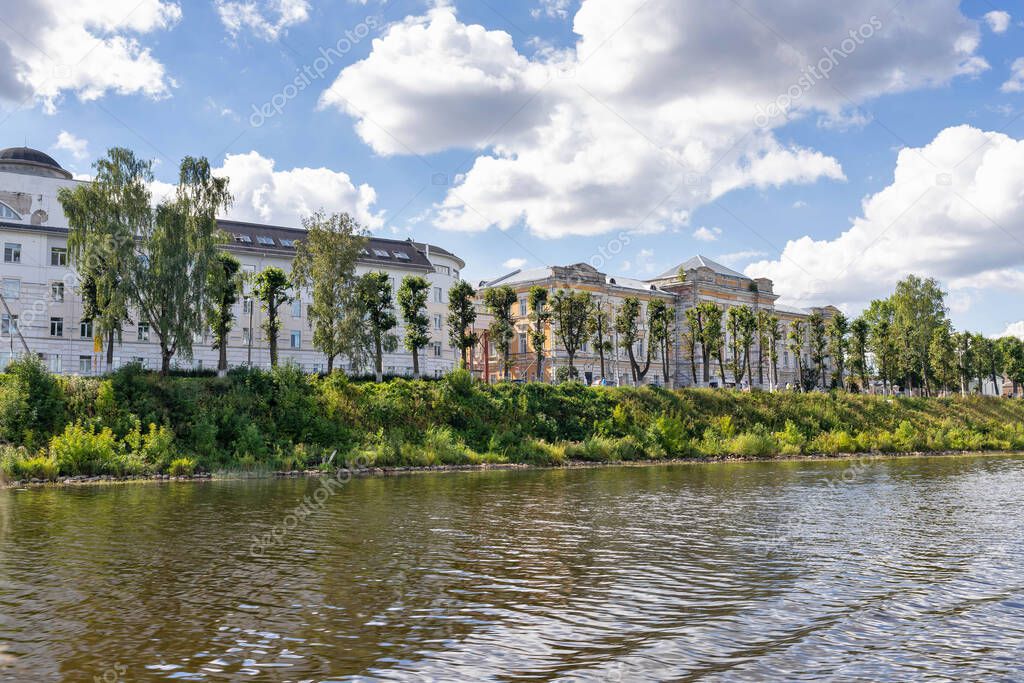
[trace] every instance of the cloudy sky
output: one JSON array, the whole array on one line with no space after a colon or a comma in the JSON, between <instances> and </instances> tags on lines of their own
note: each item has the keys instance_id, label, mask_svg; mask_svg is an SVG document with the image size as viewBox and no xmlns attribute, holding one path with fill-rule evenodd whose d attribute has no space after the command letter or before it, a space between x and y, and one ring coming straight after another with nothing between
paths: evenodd
<instances>
[{"instance_id":1,"label":"cloudy sky","mask_svg":"<svg viewBox=\"0 0 1024 683\"><path fill-rule=\"evenodd\" d=\"M20 0L0 16L0 146L28 144L47 151L82 176L108 146L124 145L154 159L160 181L173 182L176 162L186 154L207 156L232 179L234 218L290 225L315 208L350 211L378 235L434 241L463 255L470 279L490 278L511 268L588 261L616 274L650 278L698 252L753 275L770 277L791 305L834 303L853 313L911 271L942 280L956 324L995 335L1024 316L1024 4L1008 1L864 0L854 3L781 0L223 0Z\"/></svg>"}]
</instances>

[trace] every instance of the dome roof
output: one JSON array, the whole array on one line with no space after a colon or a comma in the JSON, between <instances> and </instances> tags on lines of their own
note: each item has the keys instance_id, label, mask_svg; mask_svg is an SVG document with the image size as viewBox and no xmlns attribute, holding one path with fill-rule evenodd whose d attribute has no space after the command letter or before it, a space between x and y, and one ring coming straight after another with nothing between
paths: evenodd
<instances>
[{"instance_id":1,"label":"dome roof","mask_svg":"<svg viewBox=\"0 0 1024 683\"><path fill-rule=\"evenodd\" d=\"M62 167L49 155L36 149L25 147L11 147L0 150L0 166L7 165L12 166L33 167L48 175L55 175L70 178L71 174Z\"/></svg>"}]
</instances>

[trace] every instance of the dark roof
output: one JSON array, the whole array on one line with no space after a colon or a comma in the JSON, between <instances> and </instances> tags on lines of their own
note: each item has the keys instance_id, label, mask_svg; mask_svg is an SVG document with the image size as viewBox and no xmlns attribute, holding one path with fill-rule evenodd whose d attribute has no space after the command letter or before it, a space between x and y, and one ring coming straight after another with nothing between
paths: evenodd
<instances>
[{"instance_id":1,"label":"dark roof","mask_svg":"<svg viewBox=\"0 0 1024 683\"><path fill-rule=\"evenodd\" d=\"M11 147L0 150L0 160L17 161L25 161L53 167L57 169L64 170L53 158L43 152L32 148L24 147Z\"/></svg>"},{"instance_id":2,"label":"dark roof","mask_svg":"<svg viewBox=\"0 0 1024 683\"><path fill-rule=\"evenodd\" d=\"M306 230L280 226L273 226L229 220L219 220L218 224L231 240L228 247L244 251L275 251L285 253L294 253L296 243L304 238ZM380 264L432 271L433 266L419 245L407 240L395 240L370 236L359 262L367 265ZM431 250L437 250L437 247L431 246Z\"/></svg>"}]
</instances>

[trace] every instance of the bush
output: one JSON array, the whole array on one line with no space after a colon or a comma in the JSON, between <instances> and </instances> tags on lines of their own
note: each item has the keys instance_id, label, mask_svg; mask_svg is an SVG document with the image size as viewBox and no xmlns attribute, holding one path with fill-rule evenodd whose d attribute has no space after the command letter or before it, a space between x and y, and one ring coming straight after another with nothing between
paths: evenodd
<instances>
[{"instance_id":1,"label":"bush","mask_svg":"<svg viewBox=\"0 0 1024 683\"><path fill-rule=\"evenodd\" d=\"M170 462L168 468L168 474L175 476L190 476L194 474L196 470L196 461L191 458L184 457L178 458Z\"/></svg>"},{"instance_id":2,"label":"bush","mask_svg":"<svg viewBox=\"0 0 1024 683\"><path fill-rule=\"evenodd\" d=\"M121 445L108 427L98 431L92 426L86 427L80 424L67 425L63 433L53 437L50 442L50 454L55 460L61 474L94 476L104 474L119 474L122 468L120 457L122 450Z\"/></svg>"},{"instance_id":3,"label":"bush","mask_svg":"<svg viewBox=\"0 0 1024 683\"><path fill-rule=\"evenodd\" d=\"M28 480L32 479L53 480L58 477L58 467L52 457L42 455L32 456L23 448L15 448L3 445L0 449L0 474L4 480Z\"/></svg>"},{"instance_id":4,"label":"bush","mask_svg":"<svg viewBox=\"0 0 1024 683\"><path fill-rule=\"evenodd\" d=\"M754 430L741 433L729 441L728 449L731 454L747 457L766 457L778 453L780 449L778 441L761 425L757 425Z\"/></svg>"}]
</instances>

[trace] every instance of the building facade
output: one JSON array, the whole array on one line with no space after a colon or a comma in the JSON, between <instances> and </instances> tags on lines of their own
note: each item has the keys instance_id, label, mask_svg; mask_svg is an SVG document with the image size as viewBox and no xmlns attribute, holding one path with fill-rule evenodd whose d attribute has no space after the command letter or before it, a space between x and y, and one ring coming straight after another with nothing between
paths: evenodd
<instances>
[{"instance_id":1,"label":"building facade","mask_svg":"<svg viewBox=\"0 0 1024 683\"><path fill-rule=\"evenodd\" d=\"M539 286L549 291L549 297L559 290L587 291L592 294L597 305L607 308L611 317L626 297L635 297L641 305L641 335L646 340L647 306L655 299L663 300L674 311L669 358L669 376L666 382L658 358L654 361L640 383L675 387L737 385L731 369L732 340L727 329L723 332L725 341L722 358L725 369L723 380L718 358L703 359L698 344L693 355L683 340L689 332L686 311L704 302L713 302L725 311L735 306L746 306L755 312L764 310L779 318L781 337L777 343L776 385L781 387L798 385L800 378L798 359L789 349L789 334L795 322L805 322L816 311L826 321L839 311L833 307L802 309L777 305L772 281L766 278L751 278L703 256L695 256L649 281L607 275L587 263L514 271L496 279L479 283L479 300L488 288L510 286L518 297L512 311L515 330L511 358L511 378L516 379L536 379L537 360L528 335L533 319L528 303L529 289ZM600 359L592 341L576 355L575 365L583 380L591 383L603 379L611 385L633 384L630 363L613 330L610 340L614 349L606 354L604 376L600 372ZM568 357L551 321L545 325L544 380L553 381L559 368L567 365ZM766 388L773 381L768 350L755 343L751 351L751 373L740 381L742 385ZM486 343L474 353L474 370L492 382L502 378L502 362L492 343ZM635 346L634 353L643 367L646 363L647 349L642 341ZM800 360L806 368L810 363L810 348L805 344ZM478 329L483 333L490 319L483 314L478 321ZM831 372L831 367L826 361L826 372Z\"/></svg>"},{"instance_id":2,"label":"building facade","mask_svg":"<svg viewBox=\"0 0 1024 683\"><path fill-rule=\"evenodd\" d=\"M26 147L0 150L0 239L5 253L0 268L0 367L26 352L40 357L54 373L95 374L106 371L106 350L94 336L91 323L84 318L77 277L67 251L68 224L57 198L58 189L80 183L47 154ZM419 359L423 375L439 376L455 368L458 353L448 343L447 324L448 290L458 281L465 264L458 256L440 247L409 240L394 240L371 237L357 265L357 274L380 270L390 276L394 292L405 275L421 275L432 283L428 306L431 340ZM296 243L306 234L301 229L222 220L220 226L230 240L222 247L236 256L246 272L257 272L271 265L290 273ZM280 363L293 362L308 371L322 371L327 360L312 344L312 327L308 313L311 297L308 291L297 291L294 302L278 309L282 325L278 346ZM251 297L247 289L235 308L235 324L229 338L228 365L270 367L269 346L262 327L265 312ZM136 362L152 368L160 368L159 344L144 321L134 314L114 347L114 367ZM218 357L208 333L194 339L192 359L174 358L173 365L185 369L216 368ZM385 374L412 374L412 355L400 347L384 357ZM354 370L343 357L335 365L350 371Z\"/></svg>"}]
</instances>

